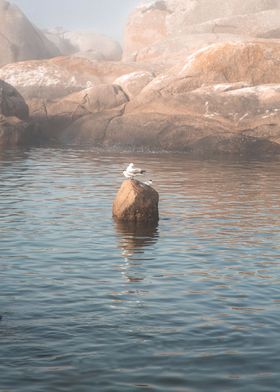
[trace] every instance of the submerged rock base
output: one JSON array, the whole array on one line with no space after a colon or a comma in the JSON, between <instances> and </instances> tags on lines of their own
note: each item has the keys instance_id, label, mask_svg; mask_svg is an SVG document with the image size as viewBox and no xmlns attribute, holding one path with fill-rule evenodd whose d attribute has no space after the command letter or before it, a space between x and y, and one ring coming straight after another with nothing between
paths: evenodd
<instances>
[{"instance_id":1,"label":"submerged rock base","mask_svg":"<svg viewBox=\"0 0 280 392\"><path fill-rule=\"evenodd\" d=\"M151 187L135 179L130 180L125 180L122 184L117 194L113 204L113 216L117 221L126 222L144 223L147 222L153 223L158 222L159 218L158 204L159 202L159 193Z\"/></svg>"}]
</instances>

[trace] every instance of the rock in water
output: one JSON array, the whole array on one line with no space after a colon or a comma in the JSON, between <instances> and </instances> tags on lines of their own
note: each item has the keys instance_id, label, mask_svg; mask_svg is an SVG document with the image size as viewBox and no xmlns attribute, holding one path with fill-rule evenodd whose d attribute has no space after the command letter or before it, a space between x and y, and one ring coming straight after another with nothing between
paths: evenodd
<instances>
[{"instance_id":1,"label":"rock in water","mask_svg":"<svg viewBox=\"0 0 280 392\"><path fill-rule=\"evenodd\" d=\"M159 218L158 208L159 194L153 188L134 179L129 180L125 180L121 186L117 194L113 204L113 216L116 220L126 222L157 222Z\"/></svg>"}]
</instances>

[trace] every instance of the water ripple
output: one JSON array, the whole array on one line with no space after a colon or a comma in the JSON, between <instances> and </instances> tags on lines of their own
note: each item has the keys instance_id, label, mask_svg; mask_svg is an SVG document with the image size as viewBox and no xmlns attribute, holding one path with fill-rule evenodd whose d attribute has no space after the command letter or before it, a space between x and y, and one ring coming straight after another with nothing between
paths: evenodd
<instances>
[{"instance_id":1,"label":"water ripple","mask_svg":"<svg viewBox=\"0 0 280 392\"><path fill-rule=\"evenodd\" d=\"M0 276L1 280L0 335L0 358L1 390L25 392L74 391L203 391L278 392L280 387L278 366L280 353L279 336L280 272L280 188L278 163L272 162L248 162L230 163L190 161L183 156L110 154L99 151L80 149L36 148L1 152L0 169ZM112 201L121 182L120 171L132 160L148 169L160 196L160 223L152 227L139 227L117 224L111 218Z\"/></svg>"}]
</instances>

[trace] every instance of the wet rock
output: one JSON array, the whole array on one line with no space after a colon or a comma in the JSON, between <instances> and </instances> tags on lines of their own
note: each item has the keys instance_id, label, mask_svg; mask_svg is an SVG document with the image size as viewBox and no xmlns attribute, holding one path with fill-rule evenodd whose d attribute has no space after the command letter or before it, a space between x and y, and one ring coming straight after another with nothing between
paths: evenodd
<instances>
[{"instance_id":1,"label":"wet rock","mask_svg":"<svg viewBox=\"0 0 280 392\"><path fill-rule=\"evenodd\" d=\"M117 194L113 204L113 216L117 221L141 223L146 222L157 222L159 218L158 206L159 200L159 195L153 188L137 180L134 179L130 180L125 180L121 186Z\"/></svg>"}]
</instances>

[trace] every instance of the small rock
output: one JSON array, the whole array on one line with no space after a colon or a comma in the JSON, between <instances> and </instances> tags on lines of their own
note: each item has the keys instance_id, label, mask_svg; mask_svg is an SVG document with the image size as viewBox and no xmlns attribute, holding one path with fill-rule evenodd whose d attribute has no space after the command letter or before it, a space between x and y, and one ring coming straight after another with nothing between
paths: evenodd
<instances>
[{"instance_id":1,"label":"small rock","mask_svg":"<svg viewBox=\"0 0 280 392\"><path fill-rule=\"evenodd\" d=\"M158 205L159 199L159 194L152 187L132 178L131 180L125 180L121 186L117 194L113 204L113 216L116 220L124 222L157 222L159 219Z\"/></svg>"}]
</instances>

